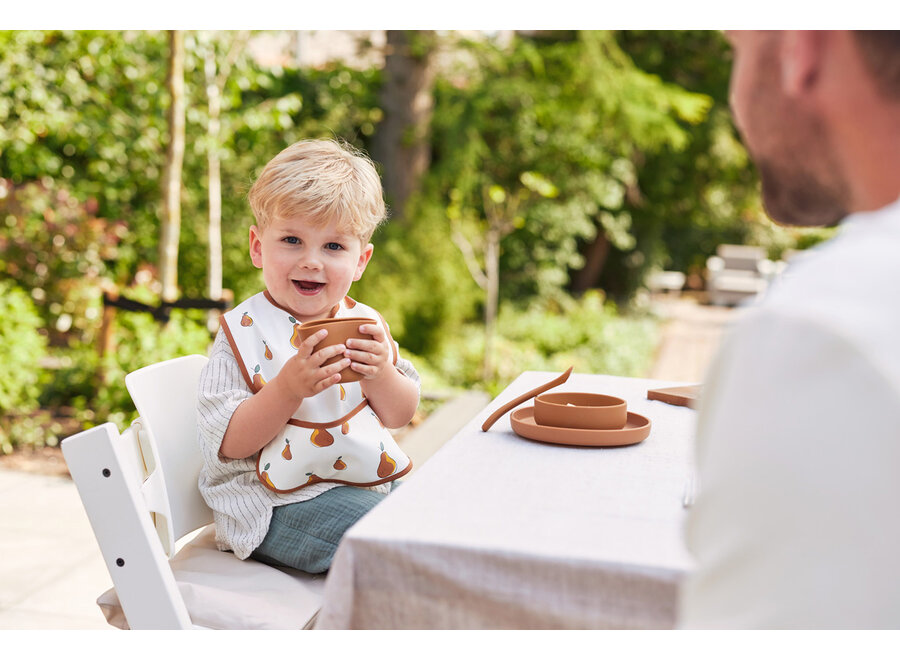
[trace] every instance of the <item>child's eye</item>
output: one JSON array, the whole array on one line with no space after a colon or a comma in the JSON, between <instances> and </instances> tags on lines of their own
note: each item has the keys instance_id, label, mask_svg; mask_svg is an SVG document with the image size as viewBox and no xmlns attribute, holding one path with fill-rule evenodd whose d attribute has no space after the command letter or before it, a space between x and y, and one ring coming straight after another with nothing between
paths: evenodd
<instances>
[{"instance_id":1,"label":"child's eye","mask_svg":"<svg viewBox=\"0 0 900 660\"><path fill-rule=\"evenodd\" d=\"M325 245L325 246L327 250L335 250L335 251L344 249L342 248L344 247L340 244L335 242L330 242Z\"/></svg>"},{"instance_id":2,"label":"child's eye","mask_svg":"<svg viewBox=\"0 0 900 660\"><path fill-rule=\"evenodd\" d=\"M293 245L299 244L299 238L298 238L294 236L288 236L283 239L282 240L287 243Z\"/></svg>"}]
</instances>

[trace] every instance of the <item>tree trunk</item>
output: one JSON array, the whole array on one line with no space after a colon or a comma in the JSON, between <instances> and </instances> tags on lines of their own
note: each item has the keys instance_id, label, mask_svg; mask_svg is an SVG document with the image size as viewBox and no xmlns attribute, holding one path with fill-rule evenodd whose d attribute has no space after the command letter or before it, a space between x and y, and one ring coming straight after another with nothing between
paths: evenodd
<instances>
[{"instance_id":1,"label":"tree trunk","mask_svg":"<svg viewBox=\"0 0 900 660\"><path fill-rule=\"evenodd\" d=\"M494 338L499 301L499 267L500 237L497 232L489 231L486 238L485 249L485 273L486 277L485 296L485 342L483 364L483 380L487 383L493 376L493 352Z\"/></svg>"},{"instance_id":2,"label":"tree trunk","mask_svg":"<svg viewBox=\"0 0 900 660\"><path fill-rule=\"evenodd\" d=\"M181 219L180 199L181 195L181 181L185 136L184 44L182 31L169 31L170 55L167 82L171 100L168 116L169 141L167 149L162 181L163 207L162 205L160 252L160 275L163 301L174 301L178 296L177 282L178 253Z\"/></svg>"},{"instance_id":3,"label":"tree trunk","mask_svg":"<svg viewBox=\"0 0 900 660\"><path fill-rule=\"evenodd\" d=\"M384 116L373 139L372 157L381 164L384 186L393 217L400 219L405 218L405 207L410 195L418 188L420 180L430 164L430 126L433 110L433 87L434 75L431 58L435 36L434 31L416 31L388 30L384 78L379 100Z\"/></svg>"},{"instance_id":4,"label":"tree trunk","mask_svg":"<svg viewBox=\"0 0 900 660\"><path fill-rule=\"evenodd\" d=\"M222 275L221 196L221 173L219 153L220 131L221 93L216 74L215 49L211 47L206 51L204 65L209 116L208 129L208 203L209 207L208 230L208 272L207 295L210 300L219 300L222 296ZM218 312L211 310L208 316L208 328L214 332L218 323Z\"/></svg>"},{"instance_id":5,"label":"tree trunk","mask_svg":"<svg viewBox=\"0 0 900 660\"><path fill-rule=\"evenodd\" d=\"M598 227L598 232L596 238L587 248L585 254L586 262L584 267L574 276L573 288L576 293L582 293L596 286L597 281L602 271L609 253L610 243L602 227Z\"/></svg>"}]
</instances>

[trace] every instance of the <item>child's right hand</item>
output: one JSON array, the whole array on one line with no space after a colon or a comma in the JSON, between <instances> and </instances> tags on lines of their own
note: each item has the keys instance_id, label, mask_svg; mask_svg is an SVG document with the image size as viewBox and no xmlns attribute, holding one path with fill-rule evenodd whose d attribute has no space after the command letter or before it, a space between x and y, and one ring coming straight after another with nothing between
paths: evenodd
<instances>
[{"instance_id":1,"label":"child's right hand","mask_svg":"<svg viewBox=\"0 0 900 660\"><path fill-rule=\"evenodd\" d=\"M340 371L349 366L351 359L345 358L327 366L322 366L326 360L345 351L346 347L342 344L333 345L314 352L314 347L328 334L328 330L322 329L302 342L295 355L288 360L277 376L283 387L296 398L301 400L319 393L328 387L340 381Z\"/></svg>"}]
</instances>

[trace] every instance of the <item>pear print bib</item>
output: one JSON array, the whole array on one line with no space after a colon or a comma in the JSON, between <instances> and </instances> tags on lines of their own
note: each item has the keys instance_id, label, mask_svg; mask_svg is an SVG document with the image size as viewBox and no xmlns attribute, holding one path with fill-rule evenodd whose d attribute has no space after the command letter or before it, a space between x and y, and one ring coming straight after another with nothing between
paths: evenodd
<instances>
[{"instance_id":1,"label":"pear print bib","mask_svg":"<svg viewBox=\"0 0 900 660\"><path fill-rule=\"evenodd\" d=\"M266 487L276 492L290 492L322 481L361 486L376 485L397 479L412 468L411 462L368 404L359 382L337 383L303 401L279 433L257 455L257 475ZM290 312L281 307L264 291L242 302L221 317L222 328L231 346L243 377L254 394L262 389L297 351L297 330L301 325ZM381 327L393 349L393 363L397 362L397 349L381 316L372 308L345 297L332 312L333 317L366 317Z\"/></svg>"}]
</instances>

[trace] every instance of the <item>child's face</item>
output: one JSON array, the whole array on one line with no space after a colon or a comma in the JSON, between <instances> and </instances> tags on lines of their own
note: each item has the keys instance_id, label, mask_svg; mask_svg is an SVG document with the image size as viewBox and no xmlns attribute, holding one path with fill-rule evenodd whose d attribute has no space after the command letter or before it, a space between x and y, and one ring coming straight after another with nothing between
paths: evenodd
<instances>
[{"instance_id":1,"label":"child's face","mask_svg":"<svg viewBox=\"0 0 900 660\"><path fill-rule=\"evenodd\" d=\"M357 236L340 232L333 222L320 227L314 226L302 218L275 219L262 231L256 226L250 227L250 253L253 264L263 270L263 276L267 289L276 302L293 313L299 322L328 317L333 309L347 294L352 283L360 278L373 252L372 244L363 245Z\"/></svg>"}]
</instances>

